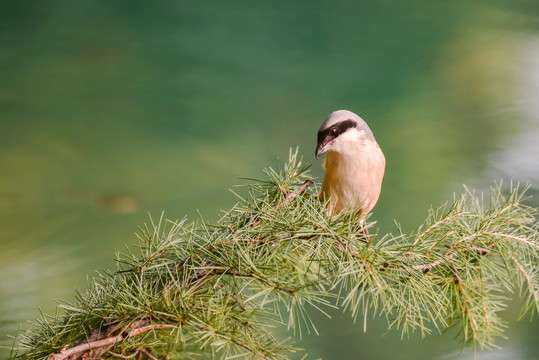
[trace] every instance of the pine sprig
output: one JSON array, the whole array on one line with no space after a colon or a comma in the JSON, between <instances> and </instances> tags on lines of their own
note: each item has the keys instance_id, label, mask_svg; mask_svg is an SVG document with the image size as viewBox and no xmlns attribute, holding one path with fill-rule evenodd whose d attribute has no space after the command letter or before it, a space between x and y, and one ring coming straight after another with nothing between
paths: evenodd
<instances>
[{"instance_id":1,"label":"pine sprig","mask_svg":"<svg viewBox=\"0 0 539 360\"><path fill-rule=\"evenodd\" d=\"M151 358L239 358L284 359L296 348L274 337L274 327L283 325L301 335L303 330L317 332L309 313L335 307L349 311L354 318L373 315L386 317L389 329L398 328L405 334L418 330L423 335L453 326L458 327L464 341L483 347L491 347L507 325L498 317L508 301L503 294L517 290L524 299L523 313L533 313L539 306L539 241L536 209L523 204L525 190L513 185L505 198L500 186L491 188L488 201L468 189L450 205L430 210L428 218L415 234L386 235L368 242L356 216L350 212L328 217L324 203L315 196L317 190L296 152L291 151L289 161L280 169L265 169L266 180L251 180L246 195L213 226L201 220L193 222L160 220L140 228L138 246L118 255L116 271L99 274L85 293L78 293L75 303L61 303L59 315L41 317L30 330L19 336L13 359Z\"/></svg>"}]
</instances>

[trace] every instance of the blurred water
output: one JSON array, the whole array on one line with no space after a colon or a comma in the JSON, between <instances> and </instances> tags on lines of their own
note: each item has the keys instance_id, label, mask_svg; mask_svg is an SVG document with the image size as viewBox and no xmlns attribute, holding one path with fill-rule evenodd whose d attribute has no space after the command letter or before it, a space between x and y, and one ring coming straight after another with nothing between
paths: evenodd
<instances>
[{"instance_id":1,"label":"blurred water","mask_svg":"<svg viewBox=\"0 0 539 360\"><path fill-rule=\"evenodd\" d=\"M114 252L136 241L133 233L147 218L147 211L157 217L163 210L169 218L195 217L197 208L206 218L215 220L220 209L228 209L235 200L227 190L242 177L259 177L260 169L286 157L289 148L298 146L318 177L323 171L313 156L316 130L329 112L343 107L359 113L370 125L389 160L382 195L374 215L382 231L392 231L395 218L408 230L416 228L431 204L443 203L466 182L482 189L501 177L531 182L537 194L539 159L537 155L539 76L538 64L539 4L535 1L381 1L373 2L219 2L46 1L36 2L4 1L0 13L0 299L0 344L6 345L21 324L39 315L38 307L51 314L55 309L54 298L74 299L74 288L82 288L95 269L113 266ZM458 342L450 335L400 341L400 333L385 334L384 323L373 321L366 334L345 315L334 313L331 322L319 318L321 337L307 336L300 343L313 358L337 359L446 359L454 357ZM503 350L480 354L480 359L535 359L539 350L537 322L518 322L511 308L505 314L510 324Z\"/></svg>"},{"instance_id":2,"label":"blurred water","mask_svg":"<svg viewBox=\"0 0 539 360\"><path fill-rule=\"evenodd\" d=\"M489 163L492 169L488 175L510 178L523 182L535 182L539 177L539 168L537 164L539 157L539 104L536 97L539 93L539 37L534 37L523 45L520 60L522 65L517 73L516 104L522 117L519 127L523 130L511 136L507 137L499 150L491 153Z\"/></svg>"}]
</instances>

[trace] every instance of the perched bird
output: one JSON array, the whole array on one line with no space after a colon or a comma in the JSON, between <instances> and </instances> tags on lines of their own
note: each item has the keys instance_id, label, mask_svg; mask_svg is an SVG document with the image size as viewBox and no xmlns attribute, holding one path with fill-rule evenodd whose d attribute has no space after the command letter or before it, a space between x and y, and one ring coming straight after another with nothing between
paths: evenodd
<instances>
[{"instance_id":1,"label":"perched bird","mask_svg":"<svg viewBox=\"0 0 539 360\"><path fill-rule=\"evenodd\" d=\"M322 154L329 152L324 164L325 172L320 198L329 200L328 213L336 214L344 210L357 211L363 225L367 214L373 209L379 197L385 169L385 157L372 132L365 121L355 113L345 110L339 110L331 113L321 126L318 133L318 141L315 154L317 160Z\"/></svg>"}]
</instances>

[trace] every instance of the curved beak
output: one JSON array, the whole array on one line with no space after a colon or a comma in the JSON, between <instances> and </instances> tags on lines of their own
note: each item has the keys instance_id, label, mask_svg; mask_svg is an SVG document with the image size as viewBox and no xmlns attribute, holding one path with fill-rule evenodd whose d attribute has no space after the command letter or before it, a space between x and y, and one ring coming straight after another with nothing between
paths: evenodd
<instances>
[{"instance_id":1,"label":"curved beak","mask_svg":"<svg viewBox=\"0 0 539 360\"><path fill-rule=\"evenodd\" d=\"M318 143L318 144L315 151L315 155L316 159L317 159L326 152L328 151L328 148L329 142L321 142L323 143Z\"/></svg>"}]
</instances>

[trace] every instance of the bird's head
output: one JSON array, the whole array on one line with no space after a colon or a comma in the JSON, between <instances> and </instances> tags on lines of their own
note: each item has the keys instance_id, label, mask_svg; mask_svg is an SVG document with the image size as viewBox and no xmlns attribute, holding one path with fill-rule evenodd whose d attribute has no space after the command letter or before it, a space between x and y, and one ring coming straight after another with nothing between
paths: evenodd
<instances>
[{"instance_id":1,"label":"bird's head","mask_svg":"<svg viewBox=\"0 0 539 360\"><path fill-rule=\"evenodd\" d=\"M317 159L326 152L330 150L338 152L345 152L350 145L354 143L361 143L367 140L375 140L372 132L364 120L356 114L350 111L344 110L338 110L331 113L321 126L318 133L318 140L315 155Z\"/></svg>"}]
</instances>

